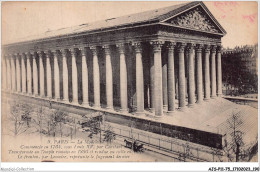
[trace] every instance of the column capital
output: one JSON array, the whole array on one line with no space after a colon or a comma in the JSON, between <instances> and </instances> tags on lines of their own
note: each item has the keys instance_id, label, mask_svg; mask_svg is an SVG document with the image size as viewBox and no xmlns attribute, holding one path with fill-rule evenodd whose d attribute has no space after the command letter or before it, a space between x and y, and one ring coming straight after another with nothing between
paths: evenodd
<instances>
[{"instance_id":1,"label":"column capital","mask_svg":"<svg viewBox=\"0 0 260 172\"><path fill-rule=\"evenodd\" d=\"M166 49L170 51L173 51L176 45L176 43L174 42L168 42L166 45Z\"/></svg>"},{"instance_id":2,"label":"column capital","mask_svg":"<svg viewBox=\"0 0 260 172\"><path fill-rule=\"evenodd\" d=\"M142 51L142 46L141 42L133 42L131 43L134 48L135 52L137 53L141 53Z\"/></svg>"},{"instance_id":3,"label":"column capital","mask_svg":"<svg viewBox=\"0 0 260 172\"><path fill-rule=\"evenodd\" d=\"M32 52L32 58L35 59L36 59L37 55L35 51L33 54Z\"/></svg>"},{"instance_id":4,"label":"column capital","mask_svg":"<svg viewBox=\"0 0 260 172\"><path fill-rule=\"evenodd\" d=\"M197 44L196 47L195 47L197 52L202 52L203 45L201 44Z\"/></svg>"},{"instance_id":5,"label":"column capital","mask_svg":"<svg viewBox=\"0 0 260 172\"><path fill-rule=\"evenodd\" d=\"M119 43L117 44L116 45L117 49L118 47L119 54L124 54L125 52L125 44L123 43Z\"/></svg>"},{"instance_id":6,"label":"column capital","mask_svg":"<svg viewBox=\"0 0 260 172\"><path fill-rule=\"evenodd\" d=\"M31 52L25 52L26 58L30 58L31 54Z\"/></svg>"},{"instance_id":7,"label":"column capital","mask_svg":"<svg viewBox=\"0 0 260 172\"><path fill-rule=\"evenodd\" d=\"M66 56L67 52L67 49L60 49L59 52L60 50L61 54L63 57Z\"/></svg>"},{"instance_id":8,"label":"column capital","mask_svg":"<svg viewBox=\"0 0 260 172\"><path fill-rule=\"evenodd\" d=\"M154 53L156 51L161 51L161 47L163 46L164 42L165 41L156 40L154 41L150 41L150 44L153 48Z\"/></svg>"},{"instance_id":9,"label":"column capital","mask_svg":"<svg viewBox=\"0 0 260 172\"><path fill-rule=\"evenodd\" d=\"M193 43L188 43L187 46L187 51L191 53L195 47L197 45Z\"/></svg>"},{"instance_id":10,"label":"column capital","mask_svg":"<svg viewBox=\"0 0 260 172\"><path fill-rule=\"evenodd\" d=\"M216 45L212 45L211 48L211 52L216 53L217 46Z\"/></svg>"},{"instance_id":11,"label":"column capital","mask_svg":"<svg viewBox=\"0 0 260 172\"><path fill-rule=\"evenodd\" d=\"M50 50L50 51L55 57L58 56L58 50L54 49Z\"/></svg>"},{"instance_id":12,"label":"column capital","mask_svg":"<svg viewBox=\"0 0 260 172\"><path fill-rule=\"evenodd\" d=\"M15 57L19 56L19 53L14 53L14 56L17 56Z\"/></svg>"},{"instance_id":13,"label":"column capital","mask_svg":"<svg viewBox=\"0 0 260 172\"><path fill-rule=\"evenodd\" d=\"M111 51L110 50L110 46L108 45L103 45L102 48L104 49L105 55L110 55Z\"/></svg>"},{"instance_id":14,"label":"column capital","mask_svg":"<svg viewBox=\"0 0 260 172\"><path fill-rule=\"evenodd\" d=\"M25 53L21 53L22 58L26 58L26 54Z\"/></svg>"},{"instance_id":15,"label":"column capital","mask_svg":"<svg viewBox=\"0 0 260 172\"><path fill-rule=\"evenodd\" d=\"M217 46L217 52L220 53L222 52L222 46L218 45L220 46Z\"/></svg>"},{"instance_id":16,"label":"column capital","mask_svg":"<svg viewBox=\"0 0 260 172\"><path fill-rule=\"evenodd\" d=\"M184 52L184 49L187 44L182 42L181 42L177 44L177 51L180 52Z\"/></svg>"},{"instance_id":17,"label":"column capital","mask_svg":"<svg viewBox=\"0 0 260 172\"><path fill-rule=\"evenodd\" d=\"M79 49L80 50L82 55L85 56L86 56L87 52L87 48L83 46L79 47Z\"/></svg>"},{"instance_id":18,"label":"column capital","mask_svg":"<svg viewBox=\"0 0 260 172\"><path fill-rule=\"evenodd\" d=\"M37 51L37 54L40 56L38 57L43 57L43 52L41 51Z\"/></svg>"},{"instance_id":19,"label":"column capital","mask_svg":"<svg viewBox=\"0 0 260 172\"><path fill-rule=\"evenodd\" d=\"M71 52L72 55L76 56L77 51L76 48L69 48L68 51Z\"/></svg>"},{"instance_id":20,"label":"column capital","mask_svg":"<svg viewBox=\"0 0 260 172\"><path fill-rule=\"evenodd\" d=\"M90 49L93 55L93 56L97 55L97 47L95 46L90 46Z\"/></svg>"},{"instance_id":21,"label":"column capital","mask_svg":"<svg viewBox=\"0 0 260 172\"><path fill-rule=\"evenodd\" d=\"M210 45L206 44L205 46L204 44L204 49L206 53L209 53L210 51Z\"/></svg>"},{"instance_id":22,"label":"column capital","mask_svg":"<svg viewBox=\"0 0 260 172\"><path fill-rule=\"evenodd\" d=\"M11 59L14 59L15 55L14 57L14 54L10 54L7 56Z\"/></svg>"},{"instance_id":23,"label":"column capital","mask_svg":"<svg viewBox=\"0 0 260 172\"><path fill-rule=\"evenodd\" d=\"M50 58L51 54L51 51L47 50L45 50L44 53L46 56L46 58Z\"/></svg>"}]
</instances>

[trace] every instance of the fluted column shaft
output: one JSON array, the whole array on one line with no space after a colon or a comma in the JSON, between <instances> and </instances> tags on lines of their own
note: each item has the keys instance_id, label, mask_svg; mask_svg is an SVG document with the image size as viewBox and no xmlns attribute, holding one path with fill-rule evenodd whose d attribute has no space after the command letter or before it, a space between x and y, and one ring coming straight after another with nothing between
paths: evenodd
<instances>
[{"instance_id":1,"label":"fluted column shaft","mask_svg":"<svg viewBox=\"0 0 260 172\"><path fill-rule=\"evenodd\" d=\"M69 101L68 90L68 68L67 61L66 52L65 50L61 50L62 55L63 71L63 101L69 102L67 101Z\"/></svg>"},{"instance_id":2,"label":"fluted column shaft","mask_svg":"<svg viewBox=\"0 0 260 172\"><path fill-rule=\"evenodd\" d=\"M209 64L209 53L210 51L209 46L206 45L205 47L204 66L204 85L205 83L204 88L204 99L207 100L210 98L210 79Z\"/></svg>"},{"instance_id":3,"label":"fluted column shaft","mask_svg":"<svg viewBox=\"0 0 260 172\"><path fill-rule=\"evenodd\" d=\"M9 91L11 91L12 85L11 84L12 82L11 69L10 59L8 55L7 57L7 61L6 59L7 65L7 83L8 87L7 87Z\"/></svg>"},{"instance_id":4,"label":"fluted column shaft","mask_svg":"<svg viewBox=\"0 0 260 172\"><path fill-rule=\"evenodd\" d=\"M179 43L178 50L178 56L179 60L178 65L179 67L178 80L179 78L178 83L178 89L179 97L178 95L179 101L179 106L180 110L183 110L184 109L186 105L185 104L185 91L186 93L185 84L185 70L184 53L184 48L185 44L181 43L180 45Z\"/></svg>"},{"instance_id":5,"label":"fluted column shaft","mask_svg":"<svg viewBox=\"0 0 260 172\"><path fill-rule=\"evenodd\" d=\"M211 58L211 97L214 98L216 97L216 46L213 46L211 52L211 56L210 54Z\"/></svg>"},{"instance_id":6,"label":"fluted column shaft","mask_svg":"<svg viewBox=\"0 0 260 172\"><path fill-rule=\"evenodd\" d=\"M3 85L3 89L6 90L7 90L7 71L8 73L7 68L7 62L6 64L7 59L6 61L7 57L5 56L4 55L3 62L2 68L3 66L2 72L3 80L2 78Z\"/></svg>"},{"instance_id":7,"label":"fluted column shaft","mask_svg":"<svg viewBox=\"0 0 260 172\"><path fill-rule=\"evenodd\" d=\"M60 69L59 71L58 56L58 51L53 51L54 59L54 82L55 92L54 96L55 94L55 99L60 100L60 77L59 73Z\"/></svg>"},{"instance_id":8,"label":"fluted column shaft","mask_svg":"<svg viewBox=\"0 0 260 172\"><path fill-rule=\"evenodd\" d=\"M197 45L196 50L196 58L197 56L196 62L197 66L196 71L197 69L196 75L197 73L196 77L197 83L197 102L198 104L202 102L203 100L203 87L202 83L203 85L202 70L202 56L201 51L202 53L202 47L201 45Z\"/></svg>"},{"instance_id":9,"label":"fluted column shaft","mask_svg":"<svg viewBox=\"0 0 260 172\"><path fill-rule=\"evenodd\" d=\"M154 87L155 95L154 93L155 107L155 115L158 116L162 116L163 114L163 100L162 75L162 62L161 51L161 47L163 44L163 43L159 41L158 41L151 42L151 43L153 47L154 59Z\"/></svg>"},{"instance_id":10,"label":"fluted column shaft","mask_svg":"<svg viewBox=\"0 0 260 172\"><path fill-rule=\"evenodd\" d=\"M170 43L167 45L168 55L168 66L167 75L168 83L167 81L168 97L168 113L173 113L175 110L175 80L174 57L174 48L175 44L174 43Z\"/></svg>"},{"instance_id":11,"label":"fluted column shaft","mask_svg":"<svg viewBox=\"0 0 260 172\"><path fill-rule=\"evenodd\" d=\"M52 78L51 71L50 56L51 56L50 52L45 52L46 56L46 70L47 86L47 96L48 98L52 98Z\"/></svg>"},{"instance_id":12,"label":"fluted column shaft","mask_svg":"<svg viewBox=\"0 0 260 172\"><path fill-rule=\"evenodd\" d=\"M82 94L83 100L82 105L89 106L89 102L88 87L88 71L87 56L86 57L87 53L87 52L86 48L81 47L83 48L81 48L82 60L82 92L83 96Z\"/></svg>"},{"instance_id":13,"label":"fluted column shaft","mask_svg":"<svg viewBox=\"0 0 260 172\"><path fill-rule=\"evenodd\" d=\"M108 45L104 46L103 47L105 51L106 65L106 97L107 105L107 109L113 109L113 81L112 70L111 57L110 53L111 55L110 49Z\"/></svg>"},{"instance_id":14,"label":"fluted column shaft","mask_svg":"<svg viewBox=\"0 0 260 172\"><path fill-rule=\"evenodd\" d=\"M21 92L21 77L20 76L21 72L20 67L19 56L20 55L16 54L16 76L17 80L16 78L17 84L17 92Z\"/></svg>"},{"instance_id":15,"label":"fluted column shaft","mask_svg":"<svg viewBox=\"0 0 260 172\"><path fill-rule=\"evenodd\" d=\"M221 97L222 95L222 70L221 55L221 47L219 46L217 50L217 93L218 97Z\"/></svg>"},{"instance_id":16,"label":"fluted column shaft","mask_svg":"<svg viewBox=\"0 0 260 172\"><path fill-rule=\"evenodd\" d=\"M15 59L12 55L10 56L11 60L11 66L12 80L12 91L15 92L16 90L16 76L15 63Z\"/></svg>"},{"instance_id":17,"label":"fluted column shaft","mask_svg":"<svg viewBox=\"0 0 260 172\"><path fill-rule=\"evenodd\" d=\"M76 57L76 49L71 49L70 52L71 50L72 58L72 93L73 91L72 102L74 103L78 103L78 74L77 70Z\"/></svg>"},{"instance_id":18,"label":"fluted column shaft","mask_svg":"<svg viewBox=\"0 0 260 172\"><path fill-rule=\"evenodd\" d=\"M188 101L189 107L193 107L195 102L195 89L194 72L195 72L194 69L194 56L193 49L194 51L194 46L193 44L189 44L188 47L188 83L189 81L188 87L189 85L188 94Z\"/></svg>"},{"instance_id":19,"label":"fluted column shaft","mask_svg":"<svg viewBox=\"0 0 260 172\"><path fill-rule=\"evenodd\" d=\"M122 112L126 112L128 111L127 98L127 69L125 57L125 48L124 44L118 44L117 46L119 51L120 57L120 98L121 110Z\"/></svg>"},{"instance_id":20,"label":"fluted column shaft","mask_svg":"<svg viewBox=\"0 0 260 172\"><path fill-rule=\"evenodd\" d=\"M97 51L96 47L90 47L91 50L93 55L93 78L94 94L94 107L99 108L100 106L100 75L98 59L97 55Z\"/></svg>"},{"instance_id":21,"label":"fluted column shaft","mask_svg":"<svg viewBox=\"0 0 260 172\"><path fill-rule=\"evenodd\" d=\"M33 54L33 79L34 93L35 96L38 95L38 72L36 60L36 54Z\"/></svg>"},{"instance_id":22,"label":"fluted column shaft","mask_svg":"<svg viewBox=\"0 0 260 172\"><path fill-rule=\"evenodd\" d=\"M163 65L162 63L162 84L163 100L163 109L167 111L168 109L168 95L167 80L168 82L167 75L168 66L167 61L167 56L163 56L162 58L163 58L165 62L164 63Z\"/></svg>"},{"instance_id":23,"label":"fluted column shaft","mask_svg":"<svg viewBox=\"0 0 260 172\"><path fill-rule=\"evenodd\" d=\"M26 55L24 54L22 54L21 59L22 74L22 91L25 95L26 91L26 70L25 63Z\"/></svg>"},{"instance_id":24,"label":"fluted column shaft","mask_svg":"<svg viewBox=\"0 0 260 172\"><path fill-rule=\"evenodd\" d=\"M40 95L43 97L45 97L45 91L44 78L45 76L44 71L43 58L43 54L42 52L38 52L39 58L39 70L40 84Z\"/></svg>"},{"instance_id":25,"label":"fluted column shaft","mask_svg":"<svg viewBox=\"0 0 260 172\"><path fill-rule=\"evenodd\" d=\"M26 54L27 58L27 90L28 88L27 92L30 96L32 93L32 80L31 67L30 58L31 54L29 53Z\"/></svg>"},{"instance_id":26,"label":"fluted column shaft","mask_svg":"<svg viewBox=\"0 0 260 172\"><path fill-rule=\"evenodd\" d=\"M144 112L144 92L143 75L143 67L142 56L142 52L141 43L134 43L135 52L136 62L136 93L137 109L136 113L138 114L138 113L140 114Z\"/></svg>"},{"instance_id":27,"label":"fluted column shaft","mask_svg":"<svg viewBox=\"0 0 260 172\"><path fill-rule=\"evenodd\" d=\"M153 52L152 50L150 54L149 52L150 56L150 83L149 87L150 97L150 111L153 112L154 112L155 103L154 94L155 94L154 91L154 73L155 75L154 70L154 57Z\"/></svg>"}]
</instances>

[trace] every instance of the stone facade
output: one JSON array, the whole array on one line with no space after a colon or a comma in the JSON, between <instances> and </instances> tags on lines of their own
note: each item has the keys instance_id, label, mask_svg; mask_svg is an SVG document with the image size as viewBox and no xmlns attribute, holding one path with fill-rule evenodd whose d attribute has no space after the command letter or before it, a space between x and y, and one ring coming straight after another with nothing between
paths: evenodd
<instances>
[{"instance_id":1,"label":"stone facade","mask_svg":"<svg viewBox=\"0 0 260 172\"><path fill-rule=\"evenodd\" d=\"M161 118L165 113L172 114L176 109L183 110L190 108L222 94L221 39L225 34L225 30L219 24L202 2L192 2L176 7L167 8L168 12L163 13L159 10L151 12L151 17L140 22L123 23L121 17L104 21L108 22L107 27L95 28L95 24L88 24L95 29L88 29L88 25L80 25L82 31L63 34L53 31L52 36L40 37L3 46L2 70L3 76L3 90L33 96L40 99L46 97L52 100L69 102L87 107L91 106L97 109L104 108L110 111L116 111L115 107L120 107L120 112L125 113L144 114L147 109L154 113L155 117ZM156 17L152 16L156 12L161 13ZM109 22L119 23L111 26ZM142 18L142 12L139 17Z\"/></svg>"}]
</instances>

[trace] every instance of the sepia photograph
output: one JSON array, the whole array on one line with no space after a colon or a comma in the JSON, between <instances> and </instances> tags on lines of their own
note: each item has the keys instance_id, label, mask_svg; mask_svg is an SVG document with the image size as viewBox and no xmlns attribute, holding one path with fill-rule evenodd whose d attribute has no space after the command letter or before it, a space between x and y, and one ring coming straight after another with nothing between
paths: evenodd
<instances>
[{"instance_id":1,"label":"sepia photograph","mask_svg":"<svg viewBox=\"0 0 260 172\"><path fill-rule=\"evenodd\" d=\"M258 155L258 1L105 1L55 1L51 2L41 1L1 1L1 162L169 162L173 163L184 162L259 162ZM259 171L259 165L245 170Z\"/></svg>"}]
</instances>

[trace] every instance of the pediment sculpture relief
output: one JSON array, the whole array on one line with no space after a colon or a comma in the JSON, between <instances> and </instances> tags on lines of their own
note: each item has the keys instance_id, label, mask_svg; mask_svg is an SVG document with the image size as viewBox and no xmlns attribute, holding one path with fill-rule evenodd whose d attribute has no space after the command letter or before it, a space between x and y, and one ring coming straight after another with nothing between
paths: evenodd
<instances>
[{"instance_id":1,"label":"pediment sculpture relief","mask_svg":"<svg viewBox=\"0 0 260 172\"><path fill-rule=\"evenodd\" d=\"M185 27L188 28L193 29L210 32L215 33L220 33L219 29L217 27L211 20L207 15L201 8L198 7L194 9L184 13L179 16L167 21L167 22L177 26Z\"/></svg>"}]
</instances>

